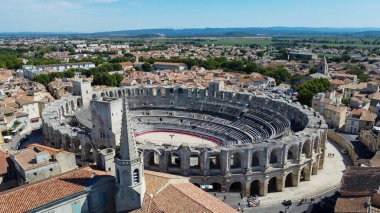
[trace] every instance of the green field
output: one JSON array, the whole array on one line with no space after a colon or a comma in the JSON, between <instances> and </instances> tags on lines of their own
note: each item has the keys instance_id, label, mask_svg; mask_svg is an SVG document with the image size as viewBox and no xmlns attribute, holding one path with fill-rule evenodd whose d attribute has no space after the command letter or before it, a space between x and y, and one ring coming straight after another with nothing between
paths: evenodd
<instances>
[{"instance_id":1,"label":"green field","mask_svg":"<svg viewBox=\"0 0 380 213\"><path fill-rule=\"evenodd\" d=\"M307 35L303 36L286 36L264 37L207 37L185 38L168 38L164 37L146 38L111 37L96 37L105 41L125 43L125 42L142 44L147 43L156 43L157 45L172 44L182 44L189 45L189 44L201 46L207 45L226 46L248 46L255 45L263 47L266 46L301 47L340 47L363 48L380 48L380 36L359 36L350 35L346 36L342 35Z\"/></svg>"}]
</instances>

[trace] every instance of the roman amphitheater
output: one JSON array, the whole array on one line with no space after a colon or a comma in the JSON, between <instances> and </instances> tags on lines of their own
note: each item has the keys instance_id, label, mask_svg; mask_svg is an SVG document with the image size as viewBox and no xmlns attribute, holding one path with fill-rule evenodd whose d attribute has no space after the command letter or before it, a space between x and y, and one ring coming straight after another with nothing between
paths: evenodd
<instances>
[{"instance_id":1,"label":"roman amphitheater","mask_svg":"<svg viewBox=\"0 0 380 213\"><path fill-rule=\"evenodd\" d=\"M308 181L324 167L327 127L322 117L311 109L269 93L259 95L246 92L225 91L221 82L211 82L207 88L196 88L157 86L110 88L105 90L93 91L89 82L76 80L73 84L73 95L48 104L43 113L43 131L46 145L74 152L84 161L97 162L99 158L112 157L107 148L117 149L120 138L122 110L122 97L126 97L129 107L129 116L138 146L144 154L144 163L146 169L168 173L190 176L193 183L199 185L212 185L214 191L240 192L245 196L254 195L265 196L269 193L283 191L285 187L295 187L302 181Z\"/></svg>"}]
</instances>

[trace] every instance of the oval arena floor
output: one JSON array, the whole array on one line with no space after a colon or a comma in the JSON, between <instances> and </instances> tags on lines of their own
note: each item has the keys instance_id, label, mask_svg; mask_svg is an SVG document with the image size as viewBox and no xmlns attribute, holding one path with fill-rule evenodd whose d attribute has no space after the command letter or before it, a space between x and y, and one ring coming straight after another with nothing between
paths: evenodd
<instances>
[{"instance_id":1,"label":"oval arena floor","mask_svg":"<svg viewBox=\"0 0 380 213\"><path fill-rule=\"evenodd\" d=\"M146 143L150 142L157 145L168 144L175 146L179 146L183 144L187 144L191 147L195 147L203 145L207 145L211 147L215 147L218 146L217 142L207 138L189 133L170 132L170 131L165 132L161 131L156 131L152 132L148 132L140 133L136 135L136 141L140 143Z\"/></svg>"}]
</instances>

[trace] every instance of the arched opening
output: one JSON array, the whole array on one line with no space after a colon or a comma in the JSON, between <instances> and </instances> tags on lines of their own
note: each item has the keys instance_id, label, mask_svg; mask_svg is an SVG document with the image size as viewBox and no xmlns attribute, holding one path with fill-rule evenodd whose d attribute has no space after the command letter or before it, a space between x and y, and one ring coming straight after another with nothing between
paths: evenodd
<instances>
[{"instance_id":1,"label":"arched opening","mask_svg":"<svg viewBox=\"0 0 380 213\"><path fill-rule=\"evenodd\" d=\"M122 91L120 90L118 90L118 96L120 97L124 96L122 94Z\"/></svg>"},{"instance_id":2,"label":"arched opening","mask_svg":"<svg viewBox=\"0 0 380 213\"><path fill-rule=\"evenodd\" d=\"M200 159L198 155L194 154L193 153L190 157L190 168L193 169L199 169L200 167Z\"/></svg>"},{"instance_id":3,"label":"arched opening","mask_svg":"<svg viewBox=\"0 0 380 213\"><path fill-rule=\"evenodd\" d=\"M302 150L302 154L306 154L305 155L307 158L310 154L310 141L306 141L303 145Z\"/></svg>"},{"instance_id":4,"label":"arched opening","mask_svg":"<svg viewBox=\"0 0 380 213\"><path fill-rule=\"evenodd\" d=\"M148 156L148 165L151 166L158 166L159 164L159 155L155 152L153 151L149 153Z\"/></svg>"},{"instance_id":5,"label":"arched opening","mask_svg":"<svg viewBox=\"0 0 380 213\"><path fill-rule=\"evenodd\" d=\"M99 148L101 150L108 148L104 145L100 145Z\"/></svg>"},{"instance_id":6,"label":"arched opening","mask_svg":"<svg viewBox=\"0 0 380 213\"><path fill-rule=\"evenodd\" d=\"M213 154L215 155L211 155L210 158L210 169L219 169L221 168L220 159L220 155L218 154Z\"/></svg>"},{"instance_id":7,"label":"arched opening","mask_svg":"<svg viewBox=\"0 0 380 213\"><path fill-rule=\"evenodd\" d=\"M277 192L277 179L278 178L274 177L270 179L268 183L268 193Z\"/></svg>"},{"instance_id":8,"label":"arched opening","mask_svg":"<svg viewBox=\"0 0 380 213\"><path fill-rule=\"evenodd\" d=\"M83 105L82 100L83 99L79 98L77 100L77 108L81 108Z\"/></svg>"},{"instance_id":9,"label":"arched opening","mask_svg":"<svg viewBox=\"0 0 380 213\"><path fill-rule=\"evenodd\" d=\"M234 153L236 154L231 155L230 160L230 168L232 169L236 169L241 168L242 157L241 156L239 153Z\"/></svg>"},{"instance_id":10,"label":"arched opening","mask_svg":"<svg viewBox=\"0 0 380 213\"><path fill-rule=\"evenodd\" d=\"M287 157L288 160L295 160L297 155L297 147L296 145L292 145L288 150Z\"/></svg>"},{"instance_id":11,"label":"arched opening","mask_svg":"<svg viewBox=\"0 0 380 213\"><path fill-rule=\"evenodd\" d=\"M280 148L277 148L273 150L272 151L270 155L270 164L273 164L280 163L281 157L280 159L281 153L281 152Z\"/></svg>"},{"instance_id":12,"label":"arched opening","mask_svg":"<svg viewBox=\"0 0 380 213\"><path fill-rule=\"evenodd\" d=\"M65 150L67 151L71 151L72 149L71 141L69 136L65 136Z\"/></svg>"},{"instance_id":13,"label":"arched opening","mask_svg":"<svg viewBox=\"0 0 380 213\"><path fill-rule=\"evenodd\" d=\"M252 159L252 167L255 167L260 166L260 162L261 154L260 152L255 152L254 154L253 152Z\"/></svg>"},{"instance_id":14,"label":"arched opening","mask_svg":"<svg viewBox=\"0 0 380 213\"><path fill-rule=\"evenodd\" d=\"M313 146L314 144L314 152L318 152L319 142L318 136L315 140Z\"/></svg>"},{"instance_id":15,"label":"arched opening","mask_svg":"<svg viewBox=\"0 0 380 213\"><path fill-rule=\"evenodd\" d=\"M133 172L133 178L134 184L136 184L140 183L139 170L140 169L135 169Z\"/></svg>"},{"instance_id":16,"label":"arched opening","mask_svg":"<svg viewBox=\"0 0 380 213\"><path fill-rule=\"evenodd\" d=\"M238 192L240 193L242 189L242 184L239 182L235 182L231 184L230 187L229 191L232 192Z\"/></svg>"},{"instance_id":17,"label":"arched opening","mask_svg":"<svg viewBox=\"0 0 380 213\"><path fill-rule=\"evenodd\" d=\"M172 167L179 168L181 164L181 160L179 155L175 153L170 153L169 156L169 166Z\"/></svg>"},{"instance_id":18,"label":"arched opening","mask_svg":"<svg viewBox=\"0 0 380 213\"><path fill-rule=\"evenodd\" d=\"M65 105L66 107L66 111L68 115L70 110L69 104L70 103L66 103Z\"/></svg>"},{"instance_id":19,"label":"arched opening","mask_svg":"<svg viewBox=\"0 0 380 213\"><path fill-rule=\"evenodd\" d=\"M93 149L91 144L87 143L85 145L85 160L92 161L93 159Z\"/></svg>"},{"instance_id":20,"label":"arched opening","mask_svg":"<svg viewBox=\"0 0 380 213\"><path fill-rule=\"evenodd\" d=\"M74 147L74 152L76 153L80 153L81 151L81 144L79 140L78 139L74 139L73 143Z\"/></svg>"},{"instance_id":21,"label":"arched opening","mask_svg":"<svg viewBox=\"0 0 380 213\"><path fill-rule=\"evenodd\" d=\"M293 175L294 174L290 173L286 176L285 183L285 187L293 187Z\"/></svg>"},{"instance_id":22,"label":"arched opening","mask_svg":"<svg viewBox=\"0 0 380 213\"><path fill-rule=\"evenodd\" d=\"M253 196L260 195L260 181L258 180L254 180L251 184L250 191L250 195Z\"/></svg>"},{"instance_id":23,"label":"arched opening","mask_svg":"<svg viewBox=\"0 0 380 213\"><path fill-rule=\"evenodd\" d=\"M305 168L304 167L301 171L300 176L300 182L307 181L307 172Z\"/></svg>"},{"instance_id":24,"label":"arched opening","mask_svg":"<svg viewBox=\"0 0 380 213\"><path fill-rule=\"evenodd\" d=\"M165 88L161 88L161 94L162 96L166 96L166 92Z\"/></svg>"},{"instance_id":25,"label":"arched opening","mask_svg":"<svg viewBox=\"0 0 380 213\"><path fill-rule=\"evenodd\" d=\"M178 89L178 94L183 94L183 89L181 88Z\"/></svg>"},{"instance_id":26,"label":"arched opening","mask_svg":"<svg viewBox=\"0 0 380 213\"><path fill-rule=\"evenodd\" d=\"M57 132L56 132L55 136L56 142L54 148L59 149L63 148L62 147L63 142L62 139L61 135Z\"/></svg>"},{"instance_id":27,"label":"arched opening","mask_svg":"<svg viewBox=\"0 0 380 213\"><path fill-rule=\"evenodd\" d=\"M212 189L209 191L214 192L221 192L221 184L219 183L212 183L211 186L212 184Z\"/></svg>"},{"instance_id":28,"label":"arched opening","mask_svg":"<svg viewBox=\"0 0 380 213\"><path fill-rule=\"evenodd\" d=\"M72 112L76 111L75 110L75 106L74 101L71 101L70 103Z\"/></svg>"}]
</instances>

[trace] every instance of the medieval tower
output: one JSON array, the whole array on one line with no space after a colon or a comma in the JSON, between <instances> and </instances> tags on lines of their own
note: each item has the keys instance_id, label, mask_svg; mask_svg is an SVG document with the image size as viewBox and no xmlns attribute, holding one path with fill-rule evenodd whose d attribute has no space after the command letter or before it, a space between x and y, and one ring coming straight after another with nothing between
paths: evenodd
<instances>
[{"instance_id":1,"label":"medieval tower","mask_svg":"<svg viewBox=\"0 0 380 213\"><path fill-rule=\"evenodd\" d=\"M118 154L115 158L117 188L116 197L116 212L128 212L142 207L142 204L146 190L146 186L144 177L143 172L144 165L143 164L143 157L137 150L135 141L131 126L131 120L129 114L129 109L125 98L123 98L123 108L121 133L120 146L120 150Z\"/></svg>"}]
</instances>

